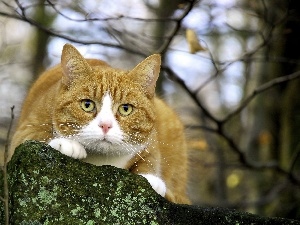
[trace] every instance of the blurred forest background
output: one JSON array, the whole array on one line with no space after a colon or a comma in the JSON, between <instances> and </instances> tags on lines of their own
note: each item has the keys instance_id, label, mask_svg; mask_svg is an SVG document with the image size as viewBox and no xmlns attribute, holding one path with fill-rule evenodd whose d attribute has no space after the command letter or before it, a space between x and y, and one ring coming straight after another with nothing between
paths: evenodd
<instances>
[{"instance_id":1,"label":"blurred forest background","mask_svg":"<svg viewBox=\"0 0 300 225\"><path fill-rule=\"evenodd\" d=\"M1 0L0 7L0 142L4 146L10 120L11 106L15 106L15 115L20 111L21 103L30 85L43 70L59 63L62 47L66 42L74 44L84 56L102 59L115 67L130 69L145 57L153 53L161 53L163 57L162 70L157 91L181 116L186 126L190 156L190 171L189 194L194 204L210 206L221 206L247 211L261 215L300 219L300 36L300 2L296 0L121 0L13 0Z\"/></svg>"}]
</instances>

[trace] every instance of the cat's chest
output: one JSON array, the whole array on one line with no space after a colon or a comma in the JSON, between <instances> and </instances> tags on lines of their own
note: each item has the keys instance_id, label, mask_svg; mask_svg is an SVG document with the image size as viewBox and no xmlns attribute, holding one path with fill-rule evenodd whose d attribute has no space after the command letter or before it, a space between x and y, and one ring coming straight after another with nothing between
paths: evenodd
<instances>
[{"instance_id":1,"label":"cat's chest","mask_svg":"<svg viewBox=\"0 0 300 225\"><path fill-rule=\"evenodd\" d=\"M109 165L124 169L129 161L132 157L132 155L125 155L117 156L119 155L114 156L110 155L94 154L88 154L87 156L83 161L97 166L108 165Z\"/></svg>"}]
</instances>

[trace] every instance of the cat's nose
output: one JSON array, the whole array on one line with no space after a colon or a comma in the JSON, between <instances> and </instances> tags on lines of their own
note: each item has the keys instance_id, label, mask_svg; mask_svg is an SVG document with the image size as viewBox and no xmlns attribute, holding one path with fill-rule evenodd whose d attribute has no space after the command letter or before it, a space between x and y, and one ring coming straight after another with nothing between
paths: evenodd
<instances>
[{"instance_id":1,"label":"cat's nose","mask_svg":"<svg viewBox=\"0 0 300 225\"><path fill-rule=\"evenodd\" d=\"M112 127L112 123L110 122L101 122L99 125L99 126L102 130L105 135Z\"/></svg>"}]
</instances>

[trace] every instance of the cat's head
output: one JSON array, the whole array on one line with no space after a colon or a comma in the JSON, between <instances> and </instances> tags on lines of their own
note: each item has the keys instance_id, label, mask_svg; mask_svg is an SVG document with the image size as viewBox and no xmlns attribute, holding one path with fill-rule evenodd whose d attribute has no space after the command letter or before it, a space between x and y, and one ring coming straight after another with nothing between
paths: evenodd
<instances>
[{"instance_id":1,"label":"cat's head","mask_svg":"<svg viewBox=\"0 0 300 225\"><path fill-rule=\"evenodd\" d=\"M62 74L61 87L57 95L53 117L54 121L54 132L56 136L68 137L77 140L86 147L88 151L94 151L106 154L126 154L136 152L140 150L146 145L154 131L155 115L155 110L153 102L155 91L156 82L159 74L161 61L160 56L156 54L149 57L144 60L131 71L125 71L113 68L101 61L91 60L84 59L78 51L73 46L66 44L63 49L61 62Z\"/></svg>"}]
</instances>

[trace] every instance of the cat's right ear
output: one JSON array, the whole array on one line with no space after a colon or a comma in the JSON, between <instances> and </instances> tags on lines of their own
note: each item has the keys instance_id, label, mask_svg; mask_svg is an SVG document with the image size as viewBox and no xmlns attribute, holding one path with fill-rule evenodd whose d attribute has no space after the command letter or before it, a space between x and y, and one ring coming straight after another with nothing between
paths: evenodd
<instances>
[{"instance_id":1,"label":"cat's right ear","mask_svg":"<svg viewBox=\"0 0 300 225\"><path fill-rule=\"evenodd\" d=\"M92 70L88 63L75 47L70 44L65 44L62 51L61 62L62 70L63 72L62 83L68 86L69 86L76 77L85 75L92 72Z\"/></svg>"}]
</instances>

